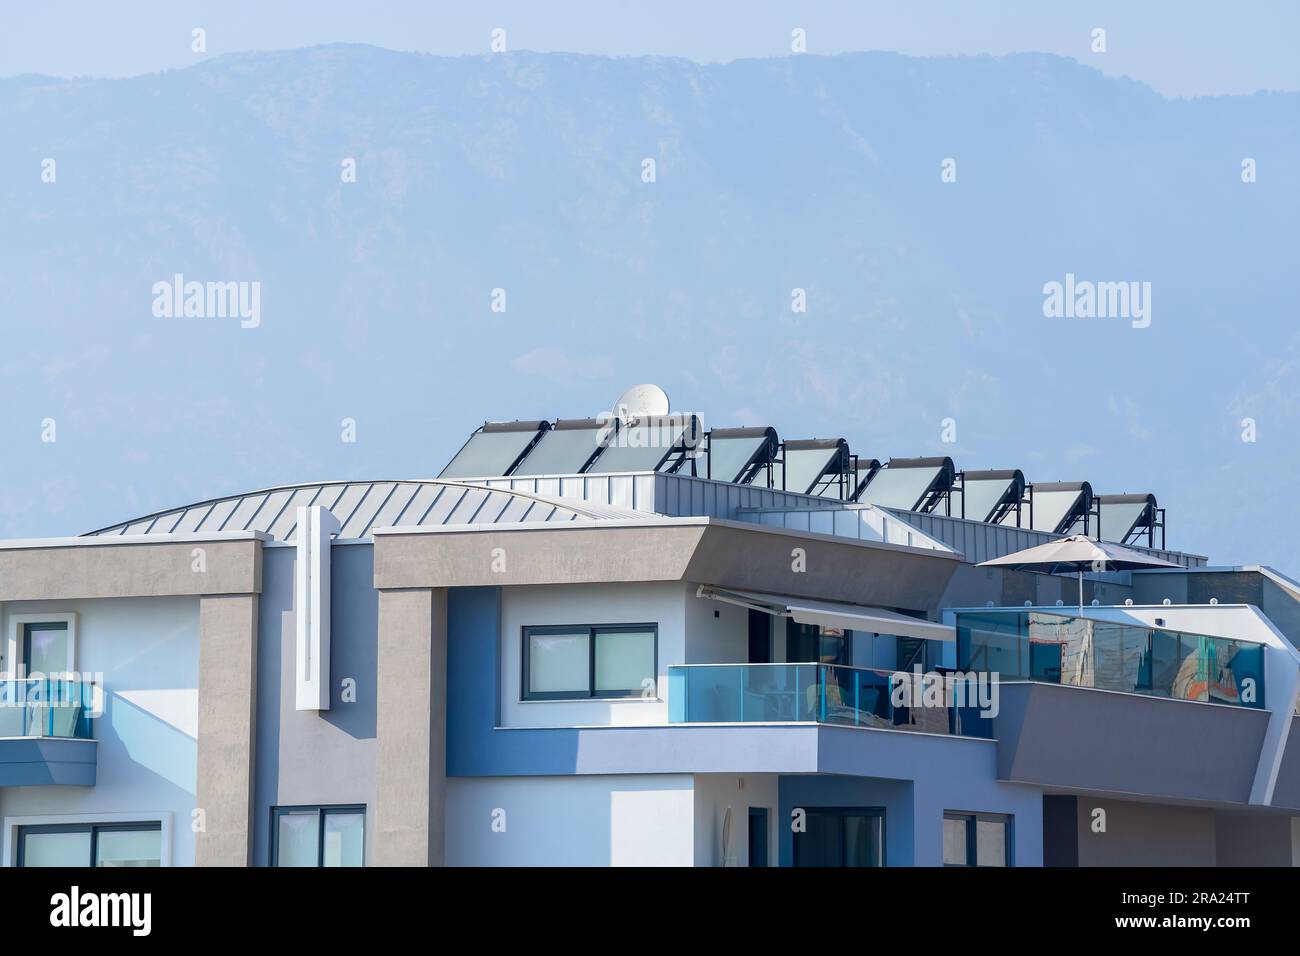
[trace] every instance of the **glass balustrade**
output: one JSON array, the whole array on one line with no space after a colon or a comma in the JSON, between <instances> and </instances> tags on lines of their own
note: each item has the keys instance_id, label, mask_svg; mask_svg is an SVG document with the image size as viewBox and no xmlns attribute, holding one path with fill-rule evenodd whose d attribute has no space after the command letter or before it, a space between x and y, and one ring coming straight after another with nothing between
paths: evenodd
<instances>
[{"instance_id":1,"label":"glass balustrade","mask_svg":"<svg viewBox=\"0 0 1300 956\"><path fill-rule=\"evenodd\" d=\"M958 671L997 673L1002 681L1029 680L1178 699L1261 708L1265 707L1265 646L1253 642L1033 610L989 609L956 614Z\"/></svg>"},{"instance_id":2,"label":"glass balustrade","mask_svg":"<svg viewBox=\"0 0 1300 956\"><path fill-rule=\"evenodd\" d=\"M0 679L0 737L61 737L87 739L92 737L91 720L93 712L95 685L89 682L51 678Z\"/></svg>"},{"instance_id":3,"label":"glass balustrade","mask_svg":"<svg viewBox=\"0 0 1300 956\"><path fill-rule=\"evenodd\" d=\"M811 663L785 664L740 664L669 666L669 720L674 723L809 722L991 738L991 721L981 714L978 693L973 685L956 687L939 681L940 689L927 700L921 693L901 692L899 681L913 682L915 675L900 675L896 672Z\"/></svg>"}]
</instances>

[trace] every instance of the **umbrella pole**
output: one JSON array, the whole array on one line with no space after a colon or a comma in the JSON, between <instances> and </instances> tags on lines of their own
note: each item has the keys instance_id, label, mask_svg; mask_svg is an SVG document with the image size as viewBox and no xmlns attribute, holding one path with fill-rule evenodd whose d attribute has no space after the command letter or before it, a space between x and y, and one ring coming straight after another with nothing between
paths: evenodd
<instances>
[{"instance_id":1,"label":"umbrella pole","mask_svg":"<svg viewBox=\"0 0 1300 956\"><path fill-rule=\"evenodd\" d=\"M1079 606L1080 616L1082 616L1083 606L1083 571L1081 567L1078 571L1078 580Z\"/></svg>"}]
</instances>

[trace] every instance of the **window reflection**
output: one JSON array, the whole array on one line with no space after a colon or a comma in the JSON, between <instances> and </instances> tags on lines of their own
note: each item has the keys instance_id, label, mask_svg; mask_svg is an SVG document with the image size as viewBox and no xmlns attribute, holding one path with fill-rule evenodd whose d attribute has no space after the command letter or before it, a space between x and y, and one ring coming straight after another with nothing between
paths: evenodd
<instances>
[{"instance_id":1,"label":"window reflection","mask_svg":"<svg viewBox=\"0 0 1300 956\"><path fill-rule=\"evenodd\" d=\"M997 673L1004 680L1030 680L1196 701L1224 703L1259 708L1264 706L1264 646L1255 643L1116 622L1099 621L1037 611L989 611L957 614L958 670Z\"/></svg>"}]
</instances>

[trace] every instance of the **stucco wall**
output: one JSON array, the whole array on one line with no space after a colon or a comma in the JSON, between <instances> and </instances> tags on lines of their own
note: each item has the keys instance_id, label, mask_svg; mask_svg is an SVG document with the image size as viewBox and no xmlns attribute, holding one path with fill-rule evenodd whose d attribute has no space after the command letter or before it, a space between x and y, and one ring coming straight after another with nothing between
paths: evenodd
<instances>
[{"instance_id":1,"label":"stucco wall","mask_svg":"<svg viewBox=\"0 0 1300 956\"><path fill-rule=\"evenodd\" d=\"M446 857L447 865L504 866L691 866L694 858L694 793L690 775L620 775L616 776L457 778L447 780Z\"/></svg>"},{"instance_id":2,"label":"stucco wall","mask_svg":"<svg viewBox=\"0 0 1300 956\"><path fill-rule=\"evenodd\" d=\"M366 860L370 863L374 818L377 616L377 593L373 588L373 548L368 544L335 544L331 550L331 627L330 710L320 712L295 710L296 622L294 608L294 547L265 548L258 643L259 656L253 865L264 866L270 862L272 806L361 804L367 807ZM345 700L344 679L355 683L355 701Z\"/></svg>"},{"instance_id":3,"label":"stucco wall","mask_svg":"<svg viewBox=\"0 0 1300 956\"><path fill-rule=\"evenodd\" d=\"M1157 805L1080 796L1078 800L1079 840L1079 866L1214 866L1216 862L1216 834L1214 810L1171 805ZM1094 829L1097 810L1104 811L1105 831Z\"/></svg>"},{"instance_id":4,"label":"stucco wall","mask_svg":"<svg viewBox=\"0 0 1300 956\"><path fill-rule=\"evenodd\" d=\"M768 831L769 866L777 866L778 825L777 814L779 799L777 774L695 774L694 779L694 861L696 866L749 866L748 841L748 811L752 806L768 809ZM728 808L732 813L725 858L723 852L724 825Z\"/></svg>"},{"instance_id":5,"label":"stucco wall","mask_svg":"<svg viewBox=\"0 0 1300 956\"><path fill-rule=\"evenodd\" d=\"M76 670L104 674L105 714L95 721L94 734L98 741L97 781L94 787L58 786L0 788L0 815L10 827L23 823L22 816L60 814L90 815L101 814L135 814L142 820L169 818L171 831L171 865L193 865L195 841L191 828L196 792L198 690L199 604L197 597L168 597L27 602L10 602L3 605L4 631L7 635L9 614L76 612Z\"/></svg>"},{"instance_id":6,"label":"stucco wall","mask_svg":"<svg viewBox=\"0 0 1300 956\"><path fill-rule=\"evenodd\" d=\"M684 662L686 636L685 603L686 588L678 582L661 583L526 586L502 588L499 658L500 727L546 727L655 724L667 722L667 666ZM657 698L584 701L522 701L522 629L529 625L657 624L658 628Z\"/></svg>"}]
</instances>

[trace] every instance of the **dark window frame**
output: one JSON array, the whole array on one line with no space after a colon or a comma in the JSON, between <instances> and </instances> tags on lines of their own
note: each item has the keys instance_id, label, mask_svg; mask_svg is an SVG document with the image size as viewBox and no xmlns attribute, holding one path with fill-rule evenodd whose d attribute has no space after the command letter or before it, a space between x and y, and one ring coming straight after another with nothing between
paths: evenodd
<instances>
[{"instance_id":1,"label":"dark window frame","mask_svg":"<svg viewBox=\"0 0 1300 956\"><path fill-rule=\"evenodd\" d=\"M22 638L20 651L23 674L29 674L31 670L30 662L31 658L31 637L34 632L49 631L61 631L66 634L71 630L68 619L55 620L51 619L47 621L34 621L24 622L21 626Z\"/></svg>"},{"instance_id":2,"label":"dark window frame","mask_svg":"<svg viewBox=\"0 0 1300 956\"><path fill-rule=\"evenodd\" d=\"M747 815L748 825L747 837L748 861L748 866L754 868L767 868L770 864L770 822L772 814L769 807L749 806ZM755 860L753 853L754 842L760 842L763 855L762 860ZM760 827L761 840L755 841L755 826Z\"/></svg>"},{"instance_id":3,"label":"dark window frame","mask_svg":"<svg viewBox=\"0 0 1300 956\"><path fill-rule=\"evenodd\" d=\"M521 656L520 701L574 701L597 700L627 700L641 698L645 689L639 688L616 692L595 689L597 634L620 633L651 633L653 645L652 676L655 682L655 699L658 700L658 623L632 624L616 624L540 625L526 625L521 628ZM565 635L578 635L585 631L588 639L587 692L571 691L534 692L530 690L530 638L534 635L556 634Z\"/></svg>"},{"instance_id":4,"label":"dark window frame","mask_svg":"<svg viewBox=\"0 0 1300 956\"><path fill-rule=\"evenodd\" d=\"M163 864L163 849L161 837L162 826L161 821L139 821L120 823L72 823L19 825L17 829L17 851L15 865L19 868L24 867L26 854L25 839L28 834L77 833L90 833L89 861L83 865L88 868L97 868L98 837L101 832L160 832L159 865Z\"/></svg>"},{"instance_id":5,"label":"dark window frame","mask_svg":"<svg viewBox=\"0 0 1300 956\"><path fill-rule=\"evenodd\" d=\"M943 819L960 820L966 822L966 863L949 863L945 860L943 865L948 867L967 868L979 868L978 858L977 825L980 821L1002 823L1004 828L1004 848L1005 858L1003 866L1008 869L1014 867L1014 815L997 813L973 813L958 811L944 811Z\"/></svg>"},{"instance_id":6,"label":"dark window frame","mask_svg":"<svg viewBox=\"0 0 1300 956\"><path fill-rule=\"evenodd\" d=\"M317 868L325 868L324 853L325 818L330 815L360 814L363 820L362 837L362 865L365 861L366 839L366 806L362 804L323 805L312 804L308 805L284 805L271 807L271 826L269 856L269 867L278 868L279 844L279 834L278 821L280 817L289 813L303 813L307 811L315 811L317 818Z\"/></svg>"}]
</instances>

